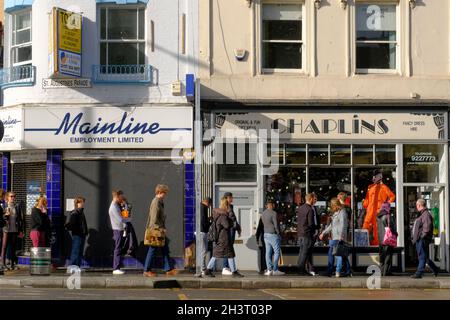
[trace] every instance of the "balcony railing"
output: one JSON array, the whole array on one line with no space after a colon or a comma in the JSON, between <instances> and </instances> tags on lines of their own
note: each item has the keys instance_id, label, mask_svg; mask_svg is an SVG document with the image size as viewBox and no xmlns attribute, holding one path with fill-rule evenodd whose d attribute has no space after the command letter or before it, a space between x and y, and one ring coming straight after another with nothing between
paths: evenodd
<instances>
[{"instance_id":1,"label":"balcony railing","mask_svg":"<svg viewBox=\"0 0 450 320\"><path fill-rule=\"evenodd\" d=\"M9 68L0 69L0 86L2 89L10 87L28 86L32 86L35 84L36 76L36 67L31 65L25 65L23 66L17 66Z\"/></svg>"},{"instance_id":2,"label":"balcony railing","mask_svg":"<svg viewBox=\"0 0 450 320\"><path fill-rule=\"evenodd\" d=\"M148 85L152 83L153 75L153 70L152 66L148 65L93 65L93 70L92 75L94 83L117 84L137 84Z\"/></svg>"}]
</instances>

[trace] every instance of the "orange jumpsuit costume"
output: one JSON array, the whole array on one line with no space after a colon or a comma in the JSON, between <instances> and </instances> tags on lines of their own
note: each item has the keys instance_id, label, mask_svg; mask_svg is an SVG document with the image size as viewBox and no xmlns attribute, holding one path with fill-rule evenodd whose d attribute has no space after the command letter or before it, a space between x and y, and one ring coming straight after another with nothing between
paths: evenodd
<instances>
[{"instance_id":1,"label":"orange jumpsuit costume","mask_svg":"<svg viewBox=\"0 0 450 320\"><path fill-rule=\"evenodd\" d=\"M364 202L363 206L366 210L366 214L363 225L363 229L367 229L373 236L373 238L370 244L373 245L379 245L377 222L377 216L383 202L389 201L392 204L395 200L395 195L387 186L381 182L379 183L371 184L368 188Z\"/></svg>"}]
</instances>

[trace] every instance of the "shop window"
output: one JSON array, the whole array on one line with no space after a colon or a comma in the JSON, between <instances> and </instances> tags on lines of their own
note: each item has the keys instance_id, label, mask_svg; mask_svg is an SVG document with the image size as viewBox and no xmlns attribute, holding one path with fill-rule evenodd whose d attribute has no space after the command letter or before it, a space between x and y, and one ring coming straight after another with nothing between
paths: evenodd
<instances>
[{"instance_id":1,"label":"shop window","mask_svg":"<svg viewBox=\"0 0 450 320\"><path fill-rule=\"evenodd\" d=\"M32 35L31 14L31 10L27 10L12 14L12 44L11 49L12 67L19 66L31 65L32 55Z\"/></svg>"},{"instance_id":2,"label":"shop window","mask_svg":"<svg viewBox=\"0 0 450 320\"><path fill-rule=\"evenodd\" d=\"M267 155L270 160L270 164L277 164L281 165L284 164L284 156L285 152L284 149L284 145L280 144L274 145L270 145L270 143L267 147Z\"/></svg>"},{"instance_id":3,"label":"shop window","mask_svg":"<svg viewBox=\"0 0 450 320\"><path fill-rule=\"evenodd\" d=\"M306 145L304 144L287 144L286 147L286 162L287 164L300 165L306 164Z\"/></svg>"},{"instance_id":4,"label":"shop window","mask_svg":"<svg viewBox=\"0 0 450 320\"><path fill-rule=\"evenodd\" d=\"M396 189L396 182L395 178L396 174L396 167L372 167L368 168L354 168L354 200L355 204L353 208L354 212L351 223L354 229L358 231L358 232L363 229L365 218L368 213L364 205L364 201L366 198L369 188L373 183L372 179L375 171L382 173L382 181L395 195ZM368 244L374 238L374 234L377 230L369 227L367 233L368 237L367 242ZM395 202L391 205L391 212L396 213L396 207ZM353 244L356 246L366 246L361 244L360 239ZM375 194L374 198L378 198L378 194Z\"/></svg>"},{"instance_id":5,"label":"shop window","mask_svg":"<svg viewBox=\"0 0 450 320\"><path fill-rule=\"evenodd\" d=\"M397 59L398 46L397 31L397 5L393 4L380 4L376 2L372 4L356 4L356 24L357 28L356 33L356 64L357 72L363 73L372 72L386 72L386 70L396 70L398 62Z\"/></svg>"},{"instance_id":6,"label":"shop window","mask_svg":"<svg viewBox=\"0 0 450 320\"><path fill-rule=\"evenodd\" d=\"M351 164L351 149L350 145L331 145L331 164Z\"/></svg>"},{"instance_id":7,"label":"shop window","mask_svg":"<svg viewBox=\"0 0 450 320\"><path fill-rule=\"evenodd\" d=\"M132 65L143 65L145 62L145 8L140 7L112 8L104 7L100 9L100 65L105 66ZM110 69L114 71L119 69Z\"/></svg>"},{"instance_id":8,"label":"shop window","mask_svg":"<svg viewBox=\"0 0 450 320\"><path fill-rule=\"evenodd\" d=\"M267 177L265 191L266 200L270 199L275 201L276 205L275 209L278 214L283 245L296 245L297 241L296 216L296 209L300 207L304 202L304 198L306 191L306 168L292 167L281 167L276 174Z\"/></svg>"},{"instance_id":9,"label":"shop window","mask_svg":"<svg viewBox=\"0 0 450 320\"><path fill-rule=\"evenodd\" d=\"M248 143L238 143L217 143L215 146L215 151L217 167L217 182L255 182L257 177L257 145Z\"/></svg>"},{"instance_id":10,"label":"shop window","mask_svg":"<svg viewBox=\"0 0 450 320\"><path fill-rule=\"evenodd\" d=\"M322 164L328 165L329 161L329 150L328 145L309 145L308 150L309 164L313 164L317 165Z\"/></svg>"},{"instance_id":11,"label":"shop window","mask_svg":"<svg viewBox=\"0 0 450 320\"><path fill-rule=\"evenodd\" d=\"M404 183L415 183L419 182L424 183L445 183L446 179L445 175L446 171L446 162L444 156L444 145L404 145L403 157L404 171Z\"/></svg>"},{"instance_id":12,"label":"shop window","mask_svg":"<svg viewBox=\"0 0 450 320\"><path fill-rule=\"evenodd\" d=\"M375 148L375 161L376 165L385 164L396 164L396 152L395 145L376 145Z\"/></svg>"},{"instance_id":13,"label":"shop window","mask_svg":"<svg viewBox=\"0 0 450 320\"><path fill-rule=\"evenodd\" d=\"M373 165L374 161L373 160L374 153L373 145L354 145L353 148L353 164L358 165Z\"/></svg>"},{"instance_id":14,"label":"shop window","mask_svg":"<svg viewBox=\"0 0 450 320\"><path fill-rule=\"evenodd\" d=\"M303 45L302 28L302 4L262 4L262 66L263 72L268 72L288 70L298 70L302 69L302 49Z\"/></svg>"}]
</instances>

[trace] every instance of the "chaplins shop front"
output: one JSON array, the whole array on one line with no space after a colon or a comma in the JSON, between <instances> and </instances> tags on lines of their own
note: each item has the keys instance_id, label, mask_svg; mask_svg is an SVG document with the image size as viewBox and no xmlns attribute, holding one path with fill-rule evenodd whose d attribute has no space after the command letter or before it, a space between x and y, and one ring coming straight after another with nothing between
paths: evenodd
<instances>
[{"instance_id":1,"label":"chaplins shop front","mask_svg":"<svg viewBox=\"0 0 450 320\"><path fill-rule=\"evenodd\" d=\"M362 269L378 263L378 242L373 222L365 217L377 212L376 201L388 201L395 215L399 237L393 260L394 271L405 271L417 267L417 255L410 241L413 224L417 214L415 204L417 198L424 198L434 217L434 242L430 247L431 257L442 270L449 270L449 245L447 111L381 112L352 111L298 112L287 110L279 112L263 111L234 112L217 111L211 115L212 130L204 134L205 156L213 154L214 158L206 159L215 165L203 166L210 177L210 188L216 205L225 192L232 192L234 196L234 207L242 228L242 234L235 241L238 268L258 270L258 248L255 237L258 222L266 201L270 199L275 200L282 236L282 251L284 266L296 266L298 255L296 209L305 202L305 194L313 192L317 195L316 209L320 215L321 230L329 221L330 200L343 191L347 196L346 204L352 208L348 241L352 248L350 260L354 269ZM315 242L313 261L315 266L327 266L328 240ZM383 192L376 192L372 180L374 173L382 172Z\"/></svg>"},{"instance_id":2,"label":"chaplins shop front","mask_svg":"<svg viewBox=\"0 0 450 320\"><path fill-rule=\"evenodd\" d=\"M142 268L146 252L143 241L150 203L154 196L156 184L167 184L170 189L165 205L171 255L177 268L184 268L184 251L194 240L194 218L195 202L193 165L185 155L192 154L193 140L193 113L191 105L165 106L161 105L129 107L63 106L54 107L34 106L2 108L0 114L2 137L0 144L2 155L2 188L16 192L18 201L26 208L26 236L20 246L21 251L18 263L29 264L29 251L32 245L29 237L31 209L41 193L47 196L52 223L52 257L63 266L70 254L70 239L62 227L66 217L73 208L73 200L77 195L86 198L85 211L89 232L84 251L84 266L111 267L113 245L111 228L108 211L112 198L112 190L121 189L131 207L131 222L136 232L137 242L125 248L124 266Z\"/></svg>"}]
</instances>

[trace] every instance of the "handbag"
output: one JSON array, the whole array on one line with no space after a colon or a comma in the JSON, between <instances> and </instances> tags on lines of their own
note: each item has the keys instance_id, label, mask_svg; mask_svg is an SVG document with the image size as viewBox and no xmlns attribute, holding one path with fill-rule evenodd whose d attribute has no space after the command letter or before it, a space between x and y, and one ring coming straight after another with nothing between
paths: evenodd
<instances>
[{"instance_id":1,"label":"handbag","mask_svg":"<svg viewBox=\"0 0 450 320\"><path fill-rule=\"evenodd\" d=\"M162 247L166 244L165 243L166 234L164 229L158 227L154 228L150 228L149 226L150 222L150 217L149 215L148 219L145 232L144 241L144 245L147 246L158 247Z\"/></svg>"},{"instance_id":2,"label":"handbag","mask_svg":"<svg viewBox=\"0 0 450 320\"><path fill-rule=\"evenodd\" d=\"M343 242L339 242L338 245L333 247L333 252L331 253L335 256L346 257L350 256L349 255L350 248Z\"/></svg>"},{"instance_id":3,"label":"handbag","mask_svg":"<svg viewBox=\"0 0 450 320\"><path fill-rule=\"evenodd\" d=\"M388 214L388 227L385 227L385 231L384 238L383 237L382 245L393 247L395 248L397 245L397 235L395 235L392 231L390 227L390 214Z\"/></svg>"}]
</instances>

